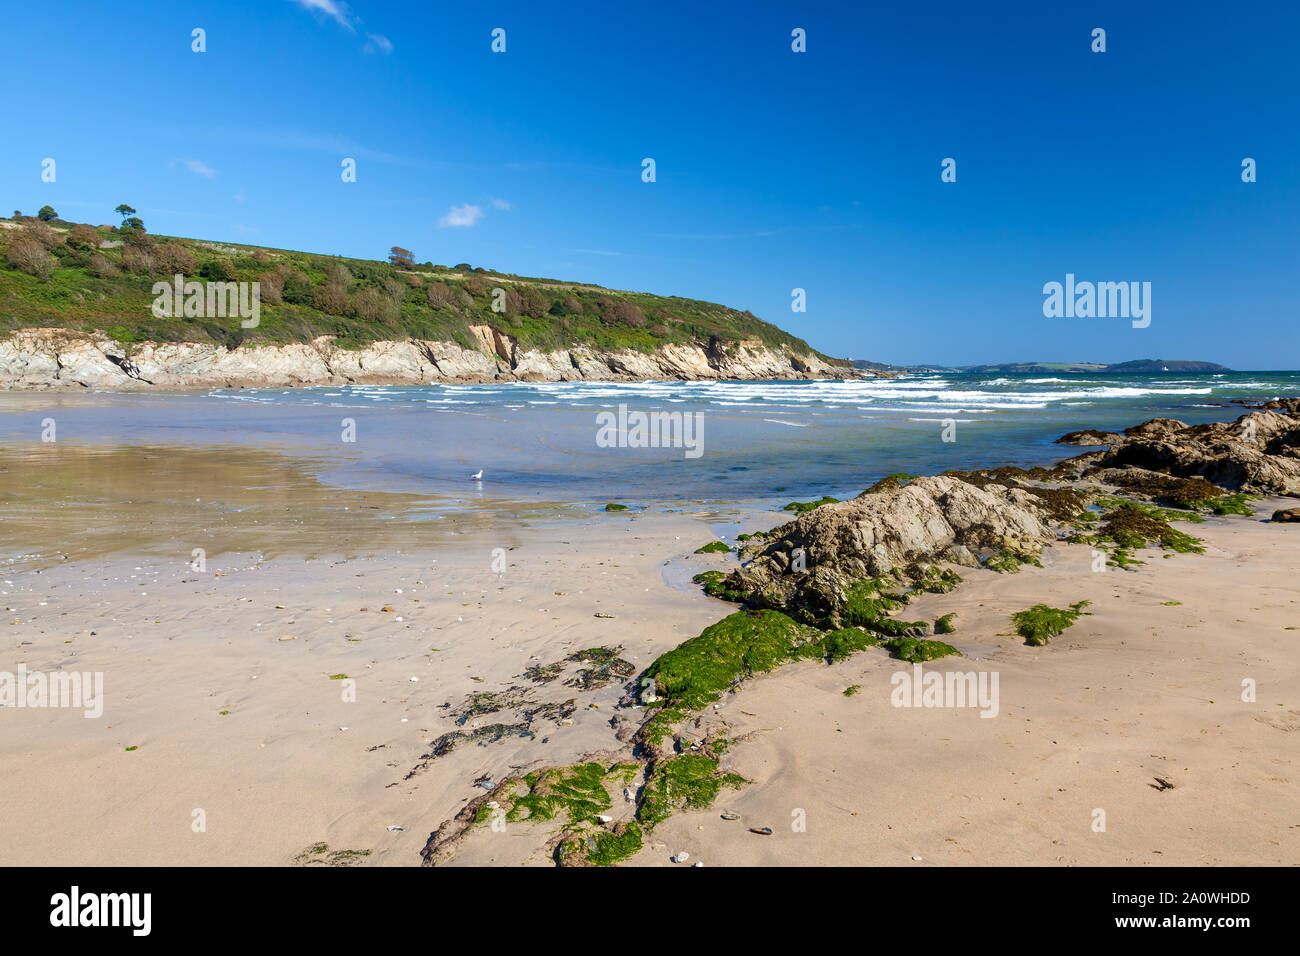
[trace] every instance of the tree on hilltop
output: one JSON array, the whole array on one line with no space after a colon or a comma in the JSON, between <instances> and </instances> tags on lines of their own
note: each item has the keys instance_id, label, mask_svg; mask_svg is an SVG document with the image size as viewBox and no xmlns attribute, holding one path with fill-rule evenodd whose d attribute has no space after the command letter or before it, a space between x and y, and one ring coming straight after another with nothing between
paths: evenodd
<instances>
[{"instance_id":1,"label":"tree on hilltop","mask_svg":"<svg viewBox=\"0 0 1300 956\"><path fill-rule=\"evenodd\" d=\"M414 264L413 252L398 246L392 246L388 257L391 264L400 268L412 268Z\"/></svg>"}]
</instances>

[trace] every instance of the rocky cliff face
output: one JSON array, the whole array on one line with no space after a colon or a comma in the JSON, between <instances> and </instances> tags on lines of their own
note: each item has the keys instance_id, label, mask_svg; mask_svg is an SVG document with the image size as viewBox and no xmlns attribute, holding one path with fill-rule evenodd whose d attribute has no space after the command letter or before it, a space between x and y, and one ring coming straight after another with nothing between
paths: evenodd
<instances>
[{"instance_id":1,"label":"rocky cliff face","mask_svg":"<svg viewBox=\"0 0 1300 956\"><path fill-rule=\"evenodd\" d=\"M863 377L864 372L829 365L813 354L801 355L753 341L714 346L698 343L670 343L651 353L578 347L548 351L521 348L515 340L484 325L473 327L477 348L466 348L454 342L413 340L374 342L359 350L338 348L330 335L305 343L228 348L211 343L146 343L126 348L102 333L81 334L63 329L24 329L0 342L0 388L88 387L114 389L161 387L280 387L315 385L466 383L502 381L554 382L583 380L698 379L791 379Z\"/></svg>"}]
</instances>

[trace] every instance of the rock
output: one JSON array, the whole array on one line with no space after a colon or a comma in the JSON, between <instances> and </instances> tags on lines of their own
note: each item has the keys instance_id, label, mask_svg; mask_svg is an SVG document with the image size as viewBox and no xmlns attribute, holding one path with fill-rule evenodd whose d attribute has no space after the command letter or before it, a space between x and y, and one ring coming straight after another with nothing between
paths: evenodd
<instances>
[{"instance_id":1,"label":"rock","mask_svg":"<svg viewBox=\"0 0 1300 956\"><path fill-rule=\"evenodd\" d=\"M757 340L730 343L694 342L668 343L649 353L628 349L605 351L584 346L545 350L520 348L514 338L485 326L471 326L473 348L456 342L410 339L371 342L359 349L337 348L334 336L325 335L308 342L227 347L214 342L142 343L132 346L129 356L120 344L102 332L85 333L55 328L19 329L0 342L0 388L88 387L117 389L184 386L233 387L452 382L612 380L645 379L789 379L870 377L870 373L829 365L814 354L798 353L783 345L769 346Z\"/></svg>"},{"instance_id":2,"label":"rock","mask_svg":"<svg viewBox=\"0 0 1300 956\"><path fill-rule=\"evenodd\" d=\"M720 814L722 820L734 821L740 819L740 814L730 811L725 811Z\"/></svg>"},{"instance_id":3,"label":"rock","mask_svg":"<svg viewBox=\"0 0 1300 956\"><path fill-rule=\"evenodd\" d=\"M1274 512L1271 518L1271 522L1300 522L1300 508L1291 508L1289 509L1278 510Z\"/></svg>"},{"instance_id":4,"label":"rock","mask_svg":"<svg viewBox=\"0 0 1300 956\"><path fill-rule=\"evenodd\" d=\"M1149 439L1166 438L1177 434L1189 427L1184 423L1177 420L1165 418L1156 418L1125 429L1123 434L1131 438L1145 438Z\"/></svg>"},{"instance_id":5,"label":"rock","mask_svg":"<svg viewBox=\"0 0 1300 956\"><path fill-rule=\"evenodd\" d=\"M917 478L901 489L882 491L814 509L773 532L748 565L732 572L725 582L730 589L747 594L753 607L779 609L805 622L823 622L838 628L849 589L857 582L921 562L932 562L955 556L973 560L974 549L1009 550L1034 555L1053 538L1041 502L1028 490L991 483L983 489L951 476ZM807 571L787 573L790 553L803 549Z\"/></svg>"},{"instance_id":6,"label":"rock","mask_svg":"<svg viewBox=\"0 0 1300 956\"><path fill-rule=\"evenodd\" d=\"M598 821L603 824L607 824L613 821L613 817L609 815L602 814L597 816Z\"/></svg>"},{"instance_id":7,"label":"rock","mask_svg":"<svg viewBox=\"0 0 1300 956\"><path fill-rule=\"evenodd\" d=\"M761 835L771 835L773 831L770 827L762 827L760 828L750 828L749 832Z\"/></svg>"},{"instance_id":8,"label":"rock","mask_svg":"<svg viewBox=\"0 0 1300 956\"><path fill-rule=\"evenodd\" d=\"M672 862L677 863L681 863L686 862L689 858L689 853L685 851L681 851L671 858Z\"/></svg>"},{"instance_id":9,"label":"rock","mask_svg":"<svg viewBox=\"0 0 1300 956\"><path fill-rule=\"evenodd\" d=\"M1085 429L1085 430L1070 432L1057 439L1054 443L1081 446L1112 445L1118 444L1124 441L1124 436L1113 432L1101 431L1093 429Z\"/></svg>"},{"instance_id":10,"label":"rock","mask_svg":"<svg viewBox=\"0 0 1300 956\"><path fill-rule=\"evenodd\" d=\"M1170 419L1156 419L1126 430L1126 441L1097 456L1094 469L1139 468L1179 478L1200 478L1230 491L1275 495L1300 495L1300 420L1272 409L1249 412L1232 422L1187 426Z\"/></svg>"}]
</instances>

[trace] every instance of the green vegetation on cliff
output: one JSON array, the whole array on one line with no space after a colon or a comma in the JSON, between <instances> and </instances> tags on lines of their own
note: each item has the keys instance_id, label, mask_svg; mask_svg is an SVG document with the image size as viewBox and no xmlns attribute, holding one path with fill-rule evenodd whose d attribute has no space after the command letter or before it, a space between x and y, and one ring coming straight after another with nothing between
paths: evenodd
<instances>
[{"instance_id":1,"label":"green vegetation on cliff","mask_svg":"<svg viewBox=\"0 0 1300 956\"><path fill-rule=\"evenodd\" d=\"M27 216L0 221L0 333L31 327L57 327L85 333L103 331L126 345L141 342L217 342L222 344L303 342L332 334L340 347L360 347L374 341L410 338L454 342L470 349L479 345L471 326L488 327L528 348L551 349L582 345L600 349L628 348L648 352L666 344L693 342L724 355L746 340L803 354L813 352L805 342L750 314L713 303L504 273L464 264L445 266L410 261L408 252L396 249L387 262L147 234L144 228L87 225ZM192 280L260 282L261 314L257 328L242 329L238 320L194 317L156 318L151 311L153 285L179 273Z\"/></svg>"}]
</instances>

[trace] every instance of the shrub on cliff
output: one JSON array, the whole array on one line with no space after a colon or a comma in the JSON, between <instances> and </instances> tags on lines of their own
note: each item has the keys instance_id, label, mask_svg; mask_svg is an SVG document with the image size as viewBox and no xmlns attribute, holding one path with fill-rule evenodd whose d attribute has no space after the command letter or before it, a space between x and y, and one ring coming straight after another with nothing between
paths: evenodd
<instances>
[{"instance_id":1,"label":"shrub on cliff","mask_svg":"<svg viewBox=\"0 0 1300 956\"><path fill-rule=\"evenodd\" d=\"M102 279L110 279L120 275L120 270L115 264L102 254L97 253L90 256L87 267L92 274Z\"/></svg>"},{"instance_id":2,"label":"shrub on cliff","mask_svg":"<svg viewBox=\"0 0 1300 956\"><path fill-rule=\"evenodd\" d=\"M46 250L43 245L34 239L26 236L19 236L8 243L6 249L6 260L14 267L23 272L43 280L51 278L57 261Z\"/></svg>"},{"instance_id":3,"label":"shrub on cliff","mask_svg":"<svg viewBox=\"0 0 1300 956\"><path fill-rule=\"evenodd\" d=\"M155 271L156 266L151 250L135 246L125 246L122 250L121 262L124 269L129 272L140 275L149 275Z\"/></svg>"},{"instance_id":4,"label":"shrub on cliff","mask_svg":"<svg viewBox=\"0 0 1300 956\"><path fill-rule=\"evenodd\" d=\"M157 247L153 253L155 269L158 274L169 276L180 274L187 276L192 274L196 265L196 257L184 247L175 243L166 243Z\"/></svg>"},{"instance_id":5,"label":"shrub on cliff","mask_svg":"<svg viewBox=\"0 0 1300 956\"><path fill-rule=\"evenodd\" d=\"M366 287L358 292L353 299L353 307L354 313L357 317L366 321L379 321L387 323L395 323L400 311L397 303L375 287Z\"/></svg>"},{"instance_id":6,"label":"shrub on cliff","mask_svg":"<svg viewBox=\"0 0 1300 956\"><path fill-rule=\"evenodd\" d=\"M272 271L259 274L258 279L260 293L260 301L267 304L281 304L283 300L284 277L281 273Z\"/></svg>"},{"instance_id":7,"label":"shrub on cliff","mask_svg":"<svg viewBox=\"0 0 1300 956\"><path fill-rule=\"evenodd\" d=\"M97 248L100 240L98 232L91 226L84 224L77 224L72 227L67 235L65 240L68 246L78 249L90 249Z\"/></svg>"}]
</instances>

